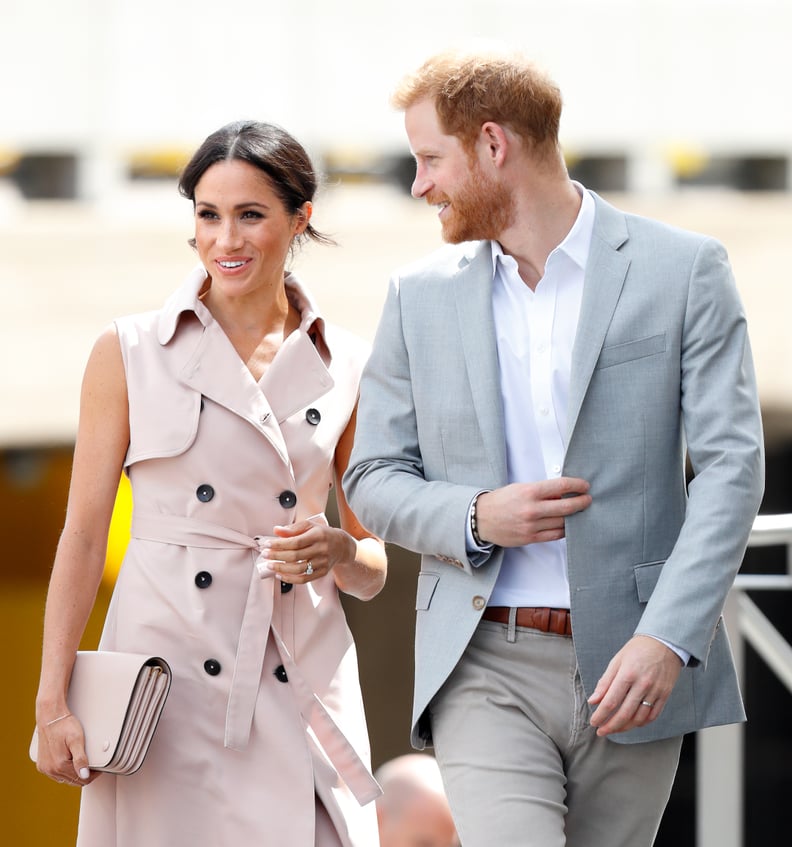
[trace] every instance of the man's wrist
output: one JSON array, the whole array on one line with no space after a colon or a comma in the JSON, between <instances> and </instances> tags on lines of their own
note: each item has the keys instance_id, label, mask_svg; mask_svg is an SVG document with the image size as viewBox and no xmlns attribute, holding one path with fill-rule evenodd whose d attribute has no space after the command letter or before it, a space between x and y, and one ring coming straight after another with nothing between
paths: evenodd
<instances>
[{"instance_id":1,"label":"man's wrist","mask_svg":"<svg viewBox=\"0 0 792 847\"><path fill-rule=\"evenodd\" d=\"M481 494L486 492L481 492L473 498L470 508L469 515L470 529L473 541L478 548L484 548L487 546L487 542L483 541L480 536L478 526L477 501Z\"/></svg>"}]
</instances>

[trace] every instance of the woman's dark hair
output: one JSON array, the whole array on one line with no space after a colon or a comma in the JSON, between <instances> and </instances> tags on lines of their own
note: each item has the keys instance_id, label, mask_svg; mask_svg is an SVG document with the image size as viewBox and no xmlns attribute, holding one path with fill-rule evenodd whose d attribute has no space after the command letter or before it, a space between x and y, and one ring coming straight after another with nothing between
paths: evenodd
<instances>
[{"instance_id":1,"label":"woman's dark hair","mask_svg":"<svg viewBox=\"0 0 792 847\"><path fill-rule=\"evenodd\" d=\"M318 179L309 156L300 143L286 131L277 125L253 121L237 121L220 128L206 138L183 170L178 184L179 192L194 203L196 186L208 168L218 162L235 160L246 161L264 173L289 214L296 214L306 202L312 202L318 186ZM315 229L309 222L299 241L306 237L321 243L334 244L333 240Z\"/></svg>"}]
</instances>

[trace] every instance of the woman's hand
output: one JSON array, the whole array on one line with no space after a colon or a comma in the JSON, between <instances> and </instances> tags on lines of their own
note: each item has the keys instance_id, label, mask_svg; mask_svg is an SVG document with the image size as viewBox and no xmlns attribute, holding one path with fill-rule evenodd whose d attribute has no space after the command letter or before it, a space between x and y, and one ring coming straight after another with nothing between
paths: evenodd
<instances>
[{"instance_id":1,"label":"woman's hand","mask_svg":"<svg viewBox=\"0 0 792 847\"><path fill-rule=\"evenodd\" d=\"M68 712L37 726L38 744L37 767L39 771L57 782L79 787L90 784L100 773L89 770L82 727L78 719Z\"/></svg>"},{"instance_id":2,"label":"woman's hand","mask_svg":"<svg viewBox=\"0 0 792 847\"><path fill-rule=\"evenodd\" d=\"M65 525L60 537L47 593L41 673L36 701L36 716L38 731L37 769L54 780L73 785L87 785L99 774L89 772L82 727L78 719L69 713L66 698L73 661L93 605L105 565L108 532L129 440L129 416L125 368L116 329L111 326L99 338L93 348L83 379L80 406L80 420L75 448Z\"/></svg>"},{"instance_id":3,"label":"woman's hand","mask_svg":"<svg viewBox=\"0 0 792 847\"><path fill-rule=\"evenodd\" d=\"M276 577L288 583L304 584L332 573L336 587L341 591L362 600L370 600L380 592L384 585L387 572L387 561L384 544L363 527L349 508L339 483L348 462L354 436L355 418L354 412L338 443L335 456L336 498L341 528L330 527L324 515L318 515L288 526L274 527L275 536L259 539L261 554Z\"/></svg>"},{"instance_id":4,"label":"woman's hand","mask_svg":"<svg viewBox=\"0 0 792 847\"><path fill-rule=\"evenodd\" d=\"M301 584L326 576L337 564L354 562L357 551L357 541L344 530L329 526L325 523L308 519L288 526L278 526L274 527L275 537L268 537L263 543L262 552L276 576L286 582Z\"/></svg>"}]
</instances>

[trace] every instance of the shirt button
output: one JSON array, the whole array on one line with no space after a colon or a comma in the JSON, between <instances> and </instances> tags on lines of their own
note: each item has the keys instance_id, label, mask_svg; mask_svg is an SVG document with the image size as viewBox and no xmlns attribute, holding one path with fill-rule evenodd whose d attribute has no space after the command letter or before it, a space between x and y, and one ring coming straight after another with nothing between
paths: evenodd
<instances>
[{"instance_id":1,"label":"shirt button","mask_svg":"<svg viewBox=\"0 0 792 847\"><path fill-rule=\"evenodd\" d=\"M548 407L544 406L540 407L539 411L541 416L546 416L550 413Z\"/></svg>"},{"instance_id":2,"label":"shirt button","mask_svg":"<svg viewBox=\"0 0 792 847\"><path fill-rule=\"evenodd\" d=\"M321 414L317 409L313 408L309 408L306 412L305 416L308 423L314 426L318 425L321 420Z\"/></svg>"},{"instance_id":3,"label":"shirt button","mask_svg":"<svg viewBox=\"0 0 792 847\"><path fill-rule=\"evenodd\" d=\"M288 681L288 677L285 669L283 665L279 665L274 671L274 675L279 681L284 683Z\"/></svg>"},{"instance_id":4,"label":"shirt button","mask_svg":"<svg viewBox=\"0 0 792 847\"><path fill-rule=\"evenodd\" d=\"M484 608L486 604L486 601L484 597L479 595L473 596L472 604L474 609L478 611Z\"/></svg>"},{"instance_id":5,"label":"shirt button","mask_svg":"<svg viewBox=\"0 0 792 847\"><path fill-rule=\"evenodd\" d=\"M552 472L555 474L560 474L561 470L561 466L557 464L552 466Z\"/></svg>"},{"instance_id":6,"label":"shirt button","mask_svg":"<svg viewBox=\"0 0 792 847\"><path fill-rule=\"evenodd\" d=\"M293 509L297 502L296 494L293 491L285 490L278 496L278 500L281 506L285 509Z\"/></svg>"},{"instance_id":7,"label":"shirt button","mask_svg":"<svg viewBox=\"0 0 792 847\"><path fill-rule=\"evenodd\" d=\"M194 580L196 585L199 589L206 589L211 585L212 581L212 575L206 571L202 571L197 573Z\"/></svg>"},{"instance_id":8,"label":"shirt button","mask_svg":"<svg viewBox=\"0 0 792 847\"><path fill-rule=\"evenodd\" d=\"M204 662L204 667L205 671L208 675L215 676L219 674L221 670L221 666L219 662L215 659L209 659Z\"/></svg>"},{"instance_id":9,"label":"shirt button","mask_svg":"<svg viewBox=\"0 0 792 847\"><path fill-rule=\"evenodd\" d=\"M196 495L198 500L205 503L211 501L214 496L215 492L212 486L208 484L201 484L196 491Z\"/></svg>"}]
</instances>

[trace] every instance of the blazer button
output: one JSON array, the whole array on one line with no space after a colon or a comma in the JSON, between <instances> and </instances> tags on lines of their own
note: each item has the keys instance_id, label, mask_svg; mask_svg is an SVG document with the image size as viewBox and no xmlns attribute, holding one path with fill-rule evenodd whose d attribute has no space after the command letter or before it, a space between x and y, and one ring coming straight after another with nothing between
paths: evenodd
<instances>
[{"instance_id":1,"label":"blazer button","mask_svg":"<svg viewBox=\"0 0 792 847\"><path fill-rule=\"evenodd\" d=\"M477 595L473 597L472 604L474 609L478 611L482 609L486 606L486 600L483 596Z\"/></svg>"},{"instance_id":2,"label":"blazer button","mask_svg":"<svg viewBox=\"0 0 792 847\"><path fill-rule=\"evenodd\" d=\"M293 509L297 502L296 494L293 491L285 490L278 495L278 500L281 506L285 509Z\"/></svg>"},{"instance_id":3,"label":"blazer button","mask_svg":"<svg viewBox=\"0 0 792 847\"><path fill-rule=\"evenodd\" d=\"M290 592L294 587L292 583L281 581L280 585L280 589L282 594L286 594Z\"/></svg>"},{"instance_id":4,"label":"blazer button","mask_svg":"<svg viewBox=\"0 0 792 847\"><path fill-rule=\"evenodd\" d=\"M219 674L221 670L221 666L219 662L215 659L209 659L204 662L204 667L205 671L208 675L215 676Z\"/></svg>"},{"instance_id":5,"label":"blazer button","mask_svg":"<svg viewBox=\"0 0 792 847\"><path fill-rule=\"evenodd\" d=\"M202 571L197 573L194 580L196 585L199 589L206 589L211 585L212 581L212 575L206 571Z\"/></svg>"},{"instance_id":6,"label":"blazer button","mask_svg":"<svg viewBox=\"0 0 792 847\"><path fill-rule=\"evenodd\" d=\"M288 682L288 677L285 669L283 665L279 665L274 671L274 675L279 681L284 683Z\"/></svg>"},{"instance_id":7,"label":"blazer button","mask_svg":"<svg viewBox=\"0 0 792 847\"><path fill-rule=\"evenodd\" d=\"M205 503L210 501L213 499L215 492L212 486L208 484L201 484L196 491L196 495L198 500Z\"/></svg>"},{"instance_id":8,"label":"blazer button","mask_svg":"<svg viewBox=\"0 0 792 847\"><path fill-rule=\"evenodd\" d=\"M308 423L314 426L318 425L321 420L321 414L317 409L313 408L309 408L306 412L305 416Z\"/></svg>"}]
</instances>

